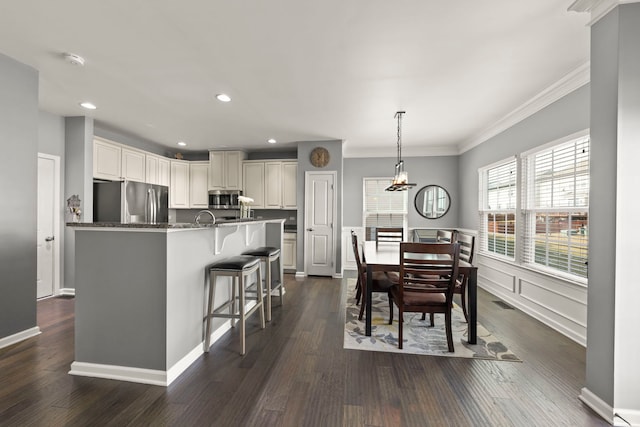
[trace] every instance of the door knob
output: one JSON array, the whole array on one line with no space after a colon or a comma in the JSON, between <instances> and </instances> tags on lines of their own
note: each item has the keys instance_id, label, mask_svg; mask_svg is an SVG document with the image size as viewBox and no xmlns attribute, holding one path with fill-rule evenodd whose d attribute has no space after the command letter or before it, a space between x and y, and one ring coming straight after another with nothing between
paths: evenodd
<instances>
[{"instance_id":1,"label":"door knob","mask_svg":"<svg viewBox=\"0 0 640 427\"><path fill-rule=\"evenodd\" d=\"M313 231L313 228L307 228L307 231Z\"/></svg>"},{"instance_id":2,"label":"door knob","mask_svg":"<svg viewBox=\"0 0 640 427\"><path fill-rule=\"evenodd\" d=\"M50 242L54 240L54 236L49 236L51 237L46 237L45 240L46 242Z\"/></svg>"}]
</instances>

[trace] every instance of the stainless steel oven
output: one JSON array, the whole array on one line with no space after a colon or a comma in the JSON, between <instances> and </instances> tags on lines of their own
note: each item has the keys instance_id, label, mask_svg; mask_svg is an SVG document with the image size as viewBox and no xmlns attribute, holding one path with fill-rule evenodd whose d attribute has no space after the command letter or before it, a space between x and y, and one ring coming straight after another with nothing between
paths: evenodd
<instances>
[{"instance_id":1,"label":"stainless steel oven","mask_svg":"<svg viewBox=\"0 0 640 427\"><path fill-rule=\"evenodd\" d=\"M238 190L210 190L208 197L208 205L210 209L239 209L240 205L238 197L242 195L242 191Z\"/></svg>"}]
</instances>

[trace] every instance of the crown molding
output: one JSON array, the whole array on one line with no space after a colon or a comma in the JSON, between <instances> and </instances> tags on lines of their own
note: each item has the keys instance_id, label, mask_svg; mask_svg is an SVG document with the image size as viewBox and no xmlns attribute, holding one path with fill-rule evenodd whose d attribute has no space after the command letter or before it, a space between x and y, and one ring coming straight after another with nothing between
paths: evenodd
<instances>
[{"instance_id":1,"label":"crown molding","mask_svg":"<svg viewBox=\"0 0 640 427\"><path fill-rule=\"evenodd\" d=\"M402 150L402 158L417 157L446 156L457 156L459 152L456 146L425 146L415 147L403 145ZM397 154L396 150L387 148L357 147L351 147L347 144L343 144L343 158L396 158Z\"/></svg>"},{"instance_id":2,"label":"crown molding","mask_svg":"<svg viewBox=\"0 0 640 427\"><path fill-rule=\"evenodd\" d=\"M575 69L528 101L490 126L480 133L472 138L460 144L457 154L461 154L477 146L544 108L586 84L590 82L590 61Z\"/></svg>"},{"instance_id":3,"label":"crown molding","mask_svg":"<svg viewBox=\"0 0 640 427\"><path fill-rule=\"evenodd\" d=\"M623 4L635 3L640 2L640 0L575 0L566 10L581 13L591 13L591 18L587 25L591 26L597 22L603 17L617 6Z\"/></svg>"}]
</instances>

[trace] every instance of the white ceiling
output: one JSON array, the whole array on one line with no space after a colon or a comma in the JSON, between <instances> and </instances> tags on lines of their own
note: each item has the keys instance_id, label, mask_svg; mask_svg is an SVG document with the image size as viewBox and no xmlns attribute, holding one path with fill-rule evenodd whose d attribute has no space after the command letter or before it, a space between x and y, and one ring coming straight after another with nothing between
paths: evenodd
<instances>
[{"instance_id":1,"label":"white ceiling","mask_svg":"<svg viewBox=\"0 0 640 427\"><path fill-rule=\"evenodd\" d=\"M296 141L343 139L345 155L367 156L396 155L396 110L407 110L403 122L403 153L410 156L449 150L459 151L486 129L589 60L589 15L566 11L571 0L444 0L329 0L315 1L293 0L191 0L187 2L172 0L19 0L0 4L0 52L40 71L40 109L62 116L89 115L102 124L177 150L176 141L185 140L189 150L240 147L250 149L271 148L265 140L275 138L279 147L292 147ZM73 66L62 59L63 52L71 52L86 58L85 67ZM91 100L99 109L89 113L77 104ZM214 99L217 93L229 93L233 101L225 104Z\"/></svg>"}]
</instances>

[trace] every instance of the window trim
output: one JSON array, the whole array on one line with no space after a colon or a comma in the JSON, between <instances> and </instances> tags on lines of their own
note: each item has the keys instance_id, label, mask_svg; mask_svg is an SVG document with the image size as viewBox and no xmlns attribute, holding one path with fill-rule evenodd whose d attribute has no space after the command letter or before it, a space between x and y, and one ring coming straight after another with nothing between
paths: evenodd
<instances>
[{"instance_id":1,"label":"window trim","mask_svg":"<svg viewBox=\"0 0 640 427\"><path fill-rule=\"evenodd\" d=\"M524 176L524 163L527 158L561 145L584 138L589 138L589 147L591 144L590 129L588 128L562 137L518 154L487 165L478 169L478 213L479 222L478 233L479 237L478 254L502 262L539 274L549 276L577 285L587 287L588 283L588 278L540 264L525 261L524 247L526 246L525 226L531 211L524 199L527 195L523 190L524 186L528 184L529 177ZM486 174L488 170L509 162L515 158L516 164L516 207L514 211L500 210L500 211L486 209L486 196L485 192L486 182ZM483 242L483 234L486 243L485 217L489 213L511 213L515 213L515 245L513 258L496 253L487 251ZM545 209L532 209L537 212L560 212L570 214L577 212L587 212L587 218L590 211L589 207L591 200L586 207L561 207ZM588 243L587 245L587 260L588 258Z\"/></svg>"}]
</instances>

